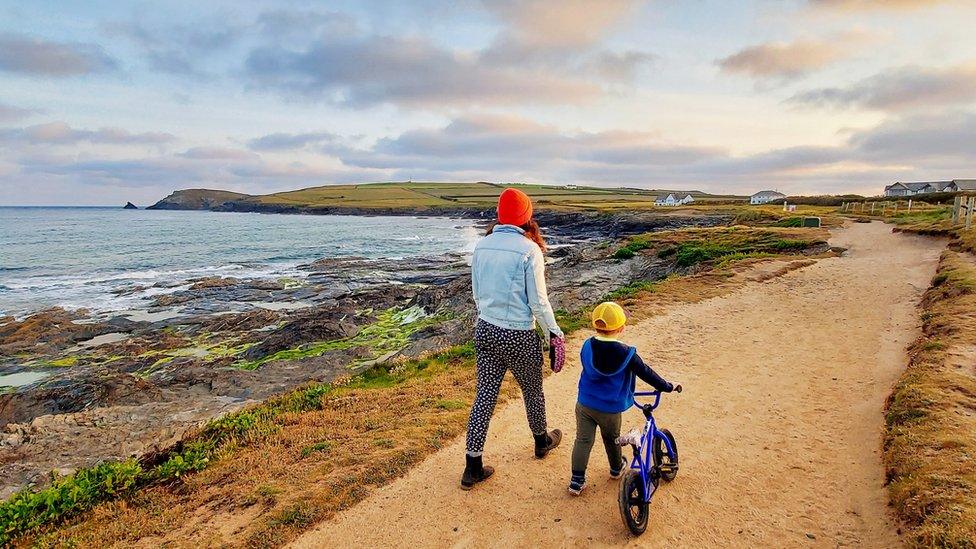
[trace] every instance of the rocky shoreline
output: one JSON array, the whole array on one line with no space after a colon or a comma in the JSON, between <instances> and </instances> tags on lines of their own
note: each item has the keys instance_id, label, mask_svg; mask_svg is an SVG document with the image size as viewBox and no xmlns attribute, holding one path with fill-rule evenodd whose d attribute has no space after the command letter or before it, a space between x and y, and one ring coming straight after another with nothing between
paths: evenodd
<instances>
[{"instance_id":1,"label":"rocky shoreline","mask_svg":"<svg viewBox=\"0 0 976 549\"><path fill-rule=\"evenodd\" d=\"M45 483L51 470L62 474L106 460L153 454L179 441L187 431L214 417L310 382L328 381L353 374L379 362L411 357L469 340L473 316L468 265L463 254L393 261L351 257L325 258L298 268L307 275L301 280L252 280L209 278L188 280L176 290L158 295L143 316L100 318L83 311L45 310L21 319L0 318L0 381L17 376L38 376L27 383L5 386L0 397L0 498L22 487ZM647 213L615 215L542 211L538 216L555 248L549 254L548 278L554 308L573 311L597 300L610 291L635 280L661 278L678 269L673 260L640 256L629 260L611 260L612 241L625 235L680 227L725 225L731 220L721 216L671 216ZM464 217L486 219L484 211L471 211Z\"/></svg>"}]
</instances>

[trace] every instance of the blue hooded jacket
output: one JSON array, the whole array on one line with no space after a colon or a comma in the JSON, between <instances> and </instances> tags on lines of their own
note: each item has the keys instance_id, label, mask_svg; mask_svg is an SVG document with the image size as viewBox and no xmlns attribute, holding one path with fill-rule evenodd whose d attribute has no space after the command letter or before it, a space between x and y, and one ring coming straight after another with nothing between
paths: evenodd
<instances>
[{"instance_id":1,"label":"blue hooded jacket","mask_svg":"<svg viewBox=\"0 0 976 549\"><path fill-rule=\"evenodd\" d=\"M597 411L607 413L618 413L628 410L634 403L634 393L636 385L636 375L633 369L629 367L630 363L636 352L635 347L630 347L624 359L616 370L606 373L596 368L593 361L593 347L592 338L586 340L582 346L580 355L582 366L582 371L579 383L578 402L582 405Z\"/></svg>"}]
</instances>

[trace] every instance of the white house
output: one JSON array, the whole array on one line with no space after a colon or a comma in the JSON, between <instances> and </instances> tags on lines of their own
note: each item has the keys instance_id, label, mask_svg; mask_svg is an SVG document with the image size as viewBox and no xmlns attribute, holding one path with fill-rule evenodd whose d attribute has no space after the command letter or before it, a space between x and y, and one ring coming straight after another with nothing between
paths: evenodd
<instances>
[{"instance_id":1,"label":"white house","mask_svg":"<svg viewBox=\"0 0 976 549\"><path fill-rule=\"evenodd\" d=\"M669 194L666 196L660 195L656 196L655 205L660 206L677 206L680 202L673 194Z\"/></svg>"},{"instance_id":2,"label":"white house","mask_svg":"<svg viewBox=\"0 0 976 549\"><path fill-rule=\"evenodd\" d=\"M689 194L687 194L684 198L679 201L680 204L688 204L693 202L696 200Z\"/></svg>"},{"instance_id":3,"label":"white house","mask_svg":"<svg viewBox=\"0 0 976 549\"><path fill-rule=\"evenodd\" d=\"M750 204L764 204L776 201L783 200L787 198L785 194L771 190L762 190L750 196Z\"/></svg>"}]
</instances>

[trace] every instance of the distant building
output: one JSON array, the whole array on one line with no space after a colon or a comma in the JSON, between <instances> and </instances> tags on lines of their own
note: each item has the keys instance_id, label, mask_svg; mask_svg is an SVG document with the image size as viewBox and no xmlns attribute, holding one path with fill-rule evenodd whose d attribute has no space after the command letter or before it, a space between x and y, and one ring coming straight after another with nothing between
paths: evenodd
<instances>
[{"instance_id":1,"label":"distant building","mask_svg":"<svg viewBox=\"0 0 976 549\"><path fill-rule=\"evenodd\" d=\"M943 192L972 191L976 191L976 179L955 179L949 182L940 190Z\"/></svg>"},{"instance_id":2,"label":"distant building","mask_svg":"<svg viewBox=\"0 0 976 549\"><path fill-rule=\"evenodd\" d=\"M943 189L952 184L952 181L932 181L928 182L899 182L886 186L884 191L884 195L890 197L912 196L914 195L941 192Z\"/></svg>"},{"instance_id":3,"label":"distant building","mask_svg":"<svg viewBox=\"0 0 976 549\"><path fill-rule=\"evenodd\" d=\"M672 194L665 195L667 196L658 195L655 201L655 205L660 206L676 206L681 202Z\"/></svg>"},{"instance_id":4,"label":"distant building","mask_svg":"<svg viewBox=\"0 0 976 549\"><path fill-rule=\"evenodd\" d=\"M771 190L762 190L750 196L750 204L764 204L776 201L783 200L787 198L786 194Z\"/></svg>"},{"instance_id":5,"label":"distant building","mask_svg":"<svg viewBox=\"0 0 976 549\"><path fill-rule=\"evenodd\" d=\"M976 179L954 179L954 180L920 182L897 182L885 187L884 192L884 196L891 197L898 197L911 196L930 193L941 192L976 191Z\"/></svg>"},{"instance_id":6,"label":"distant building","mask_svg":"<svg viewBox=\"0 0 976 549\"><path fill-rule=\"evenodd\" d=\"M687 194L684 198L679 201L680 204L688 204L693 202L696 200L689 194Z\"/></svg>"}]
</instances>

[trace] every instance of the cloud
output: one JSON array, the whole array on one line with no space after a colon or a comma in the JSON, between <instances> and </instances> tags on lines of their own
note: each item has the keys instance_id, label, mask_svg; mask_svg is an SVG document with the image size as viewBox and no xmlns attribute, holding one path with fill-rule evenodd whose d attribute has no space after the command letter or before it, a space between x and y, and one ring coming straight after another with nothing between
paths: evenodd
<instances>
[{"instance_id":1,"label":"cloud","mask_svg":"<svg viewBox=\"0 0 976 549\"><path fill-rule=\"evenodd\" d=\"M263 158L259 155L242 151L232 154L226 149L221 152L193 150L183 154L119 159L115 158L100 158L81 160L65 156L31 156L19 159L20 177L51 177L80 184L95 186L111 185L129 188L154 187L159 189L159 195L163 196L175 189L196 186L214 186L237 189L246 188L257 191L270 185L283 189L339 182L368 180L378 178L379 174L373 171L319 166L293 161L282 162Z\"/></svg>"},{"instance_id":2,"label":"cloud","mask_svg":"<svg viewBox=\"0 0 976 549\"><path fill-rule=\"evenodd\" d=\"M949 111L936 114L918 114L890 119L869 130L853 133L849 138L850 145L854 147L860 157L868 160L918 163L922 161L936 163L948 160L954 160L972 170L973 143L976 143L976 113L962 111ZM968 173L962 175L969 176L974 174Z\"/></svg>"},{"instance_id":3,"label":"cloud","mask_svg":"<svg viewBox=\"0 0 976 549\"><path fill-rule=\"evenodd\" d=\"M23 119L37 113L38 111L34 109L27 109L1 103L0 104L0 122L9 122Z\"/></svg>"},{"instance_id":4,"label":"cloud","mask_svg":"<svg viewBox=\"0 0 976 549\"><path fill-rule=\"evenodd\" d=\"M127 39L141 49L148 66L152 71L192 77L207 76L207 72L201 66L205 59L234 45L239 41L244 31L243 27L227 21L208 22L201 21L191 25L176 24L155 28L149 27L138 21L121 22L117 21L104 24L103 29L109 36Z\"/></svg>"},{"instance_id":5,"label":"cloud","mask_svg":"<svg viewBox=\"0 0 976 549\"><path fill-rule=\"evenodd\" d=\"M724 73L745 75L761 80L768 79L791 80L822 69L857 52L866 43L873 39L872 35L859 31L850 31L845 33L837 34L827 39L802 39L789 42L769 42L745 48L732 55L716 60L716 64Z\"/></svg>"},{"instance_id":6,"label":"cloud","mask_svg":"<svg viewBox=\"0 0 976 549\"><path fill-rule=\"evenodd\" d=\"M249 160L259 158L259 156L251 151L218 147L193 147L177 155L186 158L201 160Z\"/></svg>"},{"instance_id":7,"label":"cloud","mask_svg":"<svg viewBox=\"0 0 976 549\"><path fill-rule=\"evenodd\" d=\"M346 14L282 10L266 12L258 17L257 25L266 40L253 47L245 60L243 73L249 86L274 91L290 97L362 108L382 104L439 109L443 108L524 104L579 104L600 96L611 83L631 81L641 68L657 59L652 53L634 50L609 51L599 47L599 42L639 3L633 0L568 0L555 11L549 3L538 0L527 2L484 0L483 5L502 26L490 45L482 49L469 50L443 46L422 35L379 35L366 32Z\"/></svg>"},{"instance_id":8,"label":"cloud","mask_svg":"<svg viewBox=\"0 0 976 549\"><path fill-rule=\"evenodd\" d=\"M948 0L810 0L810 5L814 7L847 11L913 10L933 7L941 4L948 3ZM962 0L962 3L970 3L966 0Z\"/></svg>"},{"instance_id":9,"label":"cloud","mask_svg":"<svg viewBox=\"0 0 976 549\"><path fill-rule=\"evenodd\" d=\"M155 145L167 143L175 140L175 136L167 133L159 132L132 133L126 130L118 128L106 127L95 130L76 129L61 121L57 121L21 128L8 128L0 129L0 142L24 142L32 144L45 144L54 145L75 144L79 142L126 145Z\"/></svg>"},{"instance_id":10,"label":"cloud","mask_svg":"<svg viewBox=\"0 0 976 549\"><path fill-rule=\"evenodd\" d=\"M553 10L551 3L541 0L522 1L508 0L485 0L484 5L504 26L490 46L480 53L481 62L496 66L535 68L545 68L570 74L584 74L588 76L619 81L628 81L633 79L638 69L655 61L658 56L648 52L633 50L618 52L599 49L598 44L632 12L640 2L633 0L572 0L561 2L559 10Z\"/></svg>"},{"instance_id":11,"label":"cloud","mask_svg":"<svg viewBox=\"0 0 976 549\"><path fill-rule=\"evenodd\" d=\"M594 44L633 10L640 2L636 0L563 0L555 10L548 0L484 0L484 6L494 15L506 24L506 29L496 42L496 48L502 48L505 43L531 49L556 49L577 48Z\"/></svg>"},{"instance_id":12,"label":"cloud","mask_svg":"<svg viewBox=\"0 0 976 549\"><path fill-rule=\"evenodd\" d=\"M358 31L358 26L354 18L347 14L338 12L320 12L308 10L294 10L279 9L263 12L258 16L256 23L261 33L275 40L281 40L297 38L304 38L311 35L322 33L332 36L354 36Z\"/></svg>"},{"instance_id":13,"label":"cloud","mask_svg":"<svg viewBox=\"0 0 976 549\"><path fill-rule=\"evenodd\" d=\"M343 139L336 134L329 132L309 132L296 134L286 133L274 133L250 140L247 144L252 150L265 151L278 151L302 149L309 145L318 145L326 148L341 145Z\"/></svg>"},{"instance_id":14,"label":"cloud","mask_svg":"<svg viewBox=\"0 0 976 549\"><path fill-rule=\"evenodd\" d=\"M723 154L721 149L660 143L647 133L614 131L587 133L564 133L555 128L513 116L467 116L456 119L443 128L418 129L405 132L397 137L378 140L371 148L340 155L344 163L362 167L403 170L415 169L445 172L474 171L491 179L490 173L530 171L539 175L561 171L571 173L574 167L586 165L625 165L646 168L692 163Z\"/></svg>"},{"instance_id":15,"label":"cloud","mask_svg":"<svg viewBox=\"0 0 976 549\"><path fill-rule=\"evenodd\" d=\"M347 165L384 170L396 179L523 181L650 187L692 187L722 192L751 192L758 186L777 187L789 192L849 192L863 189L864 182L879 184L893 177L926 177L952 170L971 168L971 145L976 139L976 113L949 112L938 114L892 118L876 127L852 133L837 146L791 146L737 156L722 148L663 142L652 133L615 131L591 132L567 132L521 118L508 116L463 116L440 128L415 129L340 156Z\"/></svg>"},{"instance_id":16,"label":"cloud","mask_svg":"<svg viewBox=\"0 0 976 549\"><path fill-rule=\"evenodd\" d=\"M853 107L889 111L903 111L915 109L931 109L938 106L972 104L976 99L976 61L947 68L911 66L890 69L859 81L847 87L822 88L799 93L789 99L788 103L818 107Z\"/></svg>"},{"instance_id":17,"label":"cloud","mask_svg":"<svg viewBox=\"0 0 976 549\"><path fill-rule=\"evenodd\" d=\"M84 75L112 70L117 67L117 62L98 45L86 43L72 43L48 41L19 34L5 33L0 35L0 70L10 72L36 76L67 77Z\"/></svg>"},{"instance_id":18,"label":"cloud","mask_svg":"<svg viewBox=\"0 0 976 549\"><path fill-rule=\"evenodd\" d=\"M325 37L300 50L271 46L254 49L245 62L245 72L252 85L279 91L289 96L328 100L335 103L361 107L385 103L394 103L417 106L484 105L535 103L577 103L596 96L600 91L598 86L554 74L534 73L479 63L475 57L441 48L422 38L361 36L350 39Z\"/></svg>"}]
</instances>

